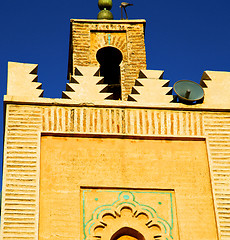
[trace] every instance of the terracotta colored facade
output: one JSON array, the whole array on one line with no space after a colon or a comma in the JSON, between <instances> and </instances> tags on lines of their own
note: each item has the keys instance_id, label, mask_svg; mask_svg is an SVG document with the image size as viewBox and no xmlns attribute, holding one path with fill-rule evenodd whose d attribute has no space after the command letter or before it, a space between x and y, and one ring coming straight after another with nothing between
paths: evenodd
<instances>
[{"instance_id":1,"label":"terracotta colored facade","mask_svg":"<svg viewBox=\"0 0 230 240\"><path fill-rule=\"evenodd\" d=\"M230 177L230 100L227 93L230 88L230 73L205 71L201 80L205 93L204 102L191 105L173 102L169 81L163 79L163 71L153 70L146 70L146 60L144 40L144 20L109 21L99 20L71 20L71 29L69 67L69 82L63 96L67 99L55 99L41 98L42 92L40 84L36 82L37 64L9 63L7 94L4 99L6 107L5 120L5 132L1 239L31 239L48 240L67 239L96 240L137 240L157 239L161 240L180 239L197 239L224 240L230 237L229 183ZM100 73L100 65L97 61L96 55L99 50L109 46L119 50L123 57L120 67L122 96L121 100L107 100L111 93L106 91L106 86ZM218 98L212 99L213 90L219 94ZM25 92L27 85L31 90ZM225 88L221 91L223 84Z\"/></svg>"}]
</instances>

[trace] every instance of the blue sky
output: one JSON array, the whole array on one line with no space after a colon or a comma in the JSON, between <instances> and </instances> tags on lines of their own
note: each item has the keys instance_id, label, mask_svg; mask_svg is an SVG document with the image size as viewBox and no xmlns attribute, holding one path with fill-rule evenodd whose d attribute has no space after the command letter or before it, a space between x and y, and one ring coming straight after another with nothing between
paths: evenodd
<instances>
[{"instance_id":1,"label":"blue sky","mask_svg":"<svg viewBox=\"0 0 230 240\"><path fill-rule=\"evenodd\" d=\"M171 80L171 86L176 81L183 79L187 79L199 82L204 70L230 71L230 13L229 15L230 4L230 0L173 0L156 1L154 0L128 0L135 5L126 9L130 19L146 19L147 23L146 28L146 41L147 63L148 69L157 70L165 70L164 78ZM37 1L21 0L1 1L0 16L0 109L0 159L2 162L3 150L3 124L4 120L3 107L3 97L6 93L7 71L7 62L10 61L39 64L38 71L38 81L43 83L44 97L60 98L63 90L67 81L68 46L69 40L69 23L71 18L78 19L95 19L99 10L97 6L97 0L41 0ZM120 10L119 6L121 1L113 0L113 5L112 12L115 19L120 19Z\"/></svg>"}]
</instances>

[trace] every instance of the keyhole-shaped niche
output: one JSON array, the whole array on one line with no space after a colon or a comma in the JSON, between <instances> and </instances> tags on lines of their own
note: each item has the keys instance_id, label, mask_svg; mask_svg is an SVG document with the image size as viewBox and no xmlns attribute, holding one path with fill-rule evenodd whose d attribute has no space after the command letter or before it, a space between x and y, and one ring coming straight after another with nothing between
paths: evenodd
<instances>
[{"instance_id":1,"label":"keyhole-shaped niche","mask_svg":"<svg viewBox=\"0 0 230 240\"><path fill-rule=\"evenodd\" d=\"M100 76L104 76L104 84L108 84L108 86L105 92L109 92L113 93L112 98L113 100L117 100L121 99L121 81L120 64L123 58L122 53L117 48L111 47L104 47L100 49L99 49L96 55L97 60L100 64Z\"/></svg>"}]
</instances>

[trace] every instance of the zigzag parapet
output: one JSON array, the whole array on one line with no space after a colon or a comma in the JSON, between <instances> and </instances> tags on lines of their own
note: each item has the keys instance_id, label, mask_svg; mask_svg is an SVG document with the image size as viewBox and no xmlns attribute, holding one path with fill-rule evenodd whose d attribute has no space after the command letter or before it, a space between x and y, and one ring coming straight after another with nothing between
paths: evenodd
<instances>
[{"instance_id":1,"label":"zigzag parapet","mask_svg":"<svg viewBox=\"0 0 230 240\"><path fill-rule=\"evenodd\" d=\"M210 106L214 106L218 105L226 107L230 106L230 72L212 71L205 71L202 76L200 83L201 85L204 89L205 95L203 105Z\"/></svg>"},{"instance_id":2,"label":"zigzag parapet","mask_svg":"<svg viewBox=\"0 0 230 240\"><path fill-rule=\"evenodd\" d=\"M89 102L100 101L104 100L109 97L112 93L101 92L107 87L107 84L101 84L102 81L103 83L103 77L99 77L99 68L97 67L88 67L78 66L76 69L75 74L77 75L73 75L70 80L70 83L67 83L66 89L67 90L62 93L63 98L66 98L82 102Z\"/></svg>"},{"instance_id":3,"label":"zigzag parapet","mask_svg":"<svg viewBox=\"0 0 230 240\"><path fill-rule=\"evenodd\" d=\"M168 103L172 101L173 100L173 96L171 94L172 89L173 88L169 87L168 88L169 80L163 80L162 77L164 72L159 70L141 70L139 74L139 78L137 79L133 88L132 87L132 92L128 97L128 101L135 101L141 103L150 103L157 104Z\"/></svg>"},{"instance_id":4,"label":"zigzag parapet","mask_svg":"<svg viewBox=\"0 0 230 240\"><path fill-rule=\"evenodd\" d=\"M13 62L9 62L8 65L8 72L7 95L12 96L23 96L35 98L40 97L42 97L43 93L43 90L41 89L42 83L38 83L37 80L38 79L37 72L38 64L30 64Z\"/></svg>"}]
</instances>

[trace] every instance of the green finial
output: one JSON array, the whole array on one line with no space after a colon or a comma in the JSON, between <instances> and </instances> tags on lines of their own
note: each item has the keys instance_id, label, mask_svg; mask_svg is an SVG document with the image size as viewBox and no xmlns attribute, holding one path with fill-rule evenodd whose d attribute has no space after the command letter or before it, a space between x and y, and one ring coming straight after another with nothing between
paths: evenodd
<instances>
[{"instance_id":1,"label":"green finial","mask_svg":"<svg viewBox=\"0 0 230 240\"><path fill-rule=\"evenodd\" d=\"M113 15L112 14L109 10L111 10L112 6L112 0L98 0L98 6L101 11L98 14L97 19L106 19L111 20L113 19Z\"/></svg>"}]
</instances>

